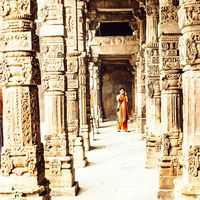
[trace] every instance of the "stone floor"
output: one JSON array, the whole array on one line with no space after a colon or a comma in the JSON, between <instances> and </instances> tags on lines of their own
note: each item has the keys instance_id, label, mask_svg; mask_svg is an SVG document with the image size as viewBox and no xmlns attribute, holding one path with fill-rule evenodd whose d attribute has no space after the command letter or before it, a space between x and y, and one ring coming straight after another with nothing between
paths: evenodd
<instances>
[{"instance_id":1,"label":"stone floor","mask_svg":"<svg viewBox=\"0 0 200 200\"><path fill-rule=\"evenodd\" d=\"M83 169L76 169L77 174L76 178L79 182L81 189L77 197L59 198L54 198L57 200L61 199L78 200L156 200L156 193L158 182L158 177L157 170L147 169L144 168L145 160L145 141L142 141L139 133L135 133L133 127L130 127L130 133L118 132L116 131L115 122L106 122L101 125L100 131L99 129L100 134L95 135L95 139L92 143L92 150L87 155L89 162L89 166Z\"/></svg>"}]
</instances>

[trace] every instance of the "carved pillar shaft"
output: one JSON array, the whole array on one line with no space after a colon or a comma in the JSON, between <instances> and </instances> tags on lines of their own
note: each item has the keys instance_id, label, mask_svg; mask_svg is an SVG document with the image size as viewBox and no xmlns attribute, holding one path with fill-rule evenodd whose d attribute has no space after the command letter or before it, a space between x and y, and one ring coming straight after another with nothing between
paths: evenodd
<instances>
[{"instance_id":1,"label":"carved pillar shaft","mask_svg":"<svg viewBox=\"0 0 200 200\"><path fill-rule=\"evenodd\" d=\"M85 6L86 6L84 2L85 1L78 1L77 4L77 16L78 22L77 20L78 26L78 50L82 52L81 56L79 58L79 108L80 128L80 135L83 136L84 140L84 145L86 150L89 150L90 146L89 133L89 128L87 116L87 95L86 97L87 90L86 83L87 85L86 72L87 65L86 58L87 60L86 47L86 16L84 12Z\"/></svg>"},{"instance_id":2,"label":"carved pillar shaft","mask_svg":"<svg viewBox=\"0 0 200 200\"><path fill-rule=\"evenodd\" d=\"M175 196L175 199L183 199L187 200L192 199L196 199L200 198L200 170L199 166L200 145L200 128L199 117L200 109L199 105L200 99L200 61L199 57L200 41L199 36L200 38L200 16L199 12L200 8L200 4L199 1L193 1L180 1L180 8L178 14L179 26L183 35L181 36L179 41L180 57L180 62L183 67L183 73L182 77L183 87L183 149L183 176L180 183L181 187L179 188L177 196Z\"/></svg>"},{"instance_id":3,"label":"carved pillar shaft","mask_svg":"<svg viewBox=\"0 0 200 200\"><path fill-rule=\"evenodd\" d=\"M66 16L65 18L67 38L66 36L67 48L67 70L66 74L67 80L67 90L66 94L67 98L67 125L69 141L69 147L70 152L74 157L74 167L83 167L86 165L87 161L85 154L84 142L83 137L79 135L80 131L79 104L79 96L78 92L79 88L79 57L81 53L78 49L78 36L79 38L78 29L78 25L77 18L78 20L77 11L77 4L76 0L65 0L65 10Z\"/></svg>"},{"instance_id":4,"label":"carved pillar shaft","mask_svg":"<svg viewBox=\"0 0 200 200\"><path fill-rule=\"evenodd\" d=\"M144 44L145 38L145 32L144 34L145 26L145 20L141 19L143 20L138 20L140 32L140 50L137 56L137 63L136 61L137 69L137 76L136 80L137 84L137 89L136 87L137 92L136 96L137 98L136 103L137 101L137 131L143 134L145 133L146 117L146 102L145 93L145 65L144 54L144 50L142 47L143 42Z\"/></svg>"},{"instance_id":5,"label":"carved pillar shaft","mask_svg":"<svg viewBox=\"0 0 200 200\"><path fill-rule=\"evenodd\" d=\"M51 193L52 196L76 196L78 189L78 185L75 181L75 178L73 164L73 158L69 154L69 150L66 126L66 99L65 95L66 85L66 78L65 74L66 68L66 55L64 33L64 17L63 15L64 7L63 3L59 3L54 0L46 1L41 10L41 15L42 25L40 30L41 42L42 67L43 73L43 85L45 92L44 96L45 114L45 171L47 176L50 181ZM66 98L72 98L74 97L68 96Z\"/></svg>"},{"instance_id":6,"label":"carved pillar shaft","mask_svg":"<svg viewBox=\"0 0 200 200\"><path fill-rule=\"evenodd\" d=\"M96 64L95 64L93 68L93 117L95 121L96 130L97 129L99 128L100 118L101 103L100 102L100 76L99 72L100 73L98 64L100 63Z\"/></svg>"},{"instance_id":7,"label":"carved pillar shaft","mask_svg":"<svg viewBox=\"0 0 200 200\"><path fill-rule=\"evenodd\" d=\"M178 26L177 11L177 7L172 4L172 2L167 2L163 0L160 3L160 22L159 26L160 30L159 39L160 63L160 70L161 76L160 80L161 86L161 96L162 130L161 129L162 137L162 153L160 165L160 181L158 197L160 199L174 199L174 185L173 181L179 173L179 157L181 156L182 142L182 130L181 126L182 118L182 104L181 75L181 67L179 61L179 56L178 41L180 36L180 32Z\"/></svg>"},{"instance_id":8,"label":"carved pillar shaft","mask_svg":"<svg viewBox=\"0 0 200 200\"><path fill-rule=\"evenodd\" d=\"M15 199L32 199L45 199L43 200L49 199L49 192L48 183L45 178L44 167L43 146L41 142L40 133L39 103L38 96L38 86L40 83L40 74L39 63L36 54L39 46L37 34L35 33L36 25L34 21L36 19L37 11L37 6L36 1L32 0L22 1L16 1L2 0L0 3L0 14L4 20L1 28L0 43L0 49L3 53L3 63L1 66L0 82L3 87L3 104L4 132L6 133L4 139L4 146L2 152L0 186L0 200Z\"/></svg>"},{"instance_id":9,"label":"carved pillar shaft","mask_svg":"<svg viewBox=\"0 0 200 200\"><path fill-rule=\"evenodd\" d=\"M160 151L160 147L159 143L160 137L161 110L160 84L159 81L160 77L159 66L158 40L158 4L154 3L155 4L149 3L147 4L147 8L146 23L147 27L146 32L147 37L146 38L145 60L146 78L146 100L147 130L147 138L146 142L147 148L147 152L146 167L151 168L158 167L158 162Z\"/></svg>"},{"instance_id":10,"label":"carved pillar shaft","mask_svg":"<svg viewBox=\"0 0 200 200\"><path fill-rule=\"evenodd\" d=\"M146 113L145 90L145 67L144 54L144 50L142 49L139 54L139 59L137 63L136 62L137 66L137 128L139 133L144 134L145 132L146 117Z\"/></svg>"}]
</instances>

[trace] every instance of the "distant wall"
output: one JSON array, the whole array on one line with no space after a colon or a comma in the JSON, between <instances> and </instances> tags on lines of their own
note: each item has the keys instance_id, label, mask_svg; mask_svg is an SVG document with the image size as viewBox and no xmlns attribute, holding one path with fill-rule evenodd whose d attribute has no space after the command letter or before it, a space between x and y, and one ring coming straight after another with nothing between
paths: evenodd
<instances>
[{"instance_id":1,"label":"distant wall","mask_svg":"<svg viewBox=\"0 0 200 200\"><path fill-rule=\"evenodd\" d=\"M124 87L127 92L129 101L128 106L129 104L129 114L131 113L132 105L132 89L131 85L132 85L131 73L127 70L127 66L125 65L104 65L103 68L104 69L102 73L102 105L103 109L104 119L116 119L116 106L117 108L116 96L120 87Z\"/></svg>"}]
</instances>

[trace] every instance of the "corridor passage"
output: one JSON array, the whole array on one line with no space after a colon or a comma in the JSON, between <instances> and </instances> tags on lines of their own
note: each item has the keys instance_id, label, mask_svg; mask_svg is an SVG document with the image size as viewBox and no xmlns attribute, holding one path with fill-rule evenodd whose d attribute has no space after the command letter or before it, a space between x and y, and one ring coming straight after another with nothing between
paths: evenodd
<instances>
[{"instance_id":1,"label":"corridor passage","mask_svg":"<svg viewBox=\"0 0 200 200\"><path fill-rule=\"evenodd\" d=\"M78 196L66 198L72 200L156 200L156 193L158 182L158 170L154 169L145 169L145 141L141 139L140 134L136 134L133 127L129 127L130 131L129 133L119 132L116 131L115 122L104 122L99 130L100 134L95 135L95 139L92 143L93 148L87 155L89 162L89 166L81 169L76 169L76 178L79 182L81 189Z\"/></svg>"}]
</instances>

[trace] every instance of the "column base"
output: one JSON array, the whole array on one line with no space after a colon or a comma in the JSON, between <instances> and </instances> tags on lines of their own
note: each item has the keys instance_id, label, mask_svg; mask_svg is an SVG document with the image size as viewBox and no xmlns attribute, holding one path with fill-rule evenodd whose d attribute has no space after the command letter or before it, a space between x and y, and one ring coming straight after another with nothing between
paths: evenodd
<instances>
[{"instance_id":1,"label":"column base","mask_svg":"<svg viewBox=\"0 0 200 200\"><path fill-rule=\"evenodd\" d=\"M50 200L49 191L50 193L49 184L49 180L48 182L45 178L43 181L40 186L37 182L39 182L38 181L37 177L29 176L20 176L12 175L8 177L4 176L0 176L0 199L3 200L13 199L28 200Z\"/></svg>"},{"instance_id":2,"label":"column base","mask_svg":"<svg viewBox=\"0 0 200 200\"><path fill-rule=\"evenodd\" d=\"M158 200L174 200L174 191L170 189L166 189L164 190L159 190L158 195Z\"/></svg>"},{"instance_id":3,"label":"column base","mask_svg":"<svg viewBox=\"0 0 200 200\"><path fill-rule=\"evenodd\" d=\"M144 137L145 133L145 130L146 118L137 118L137 131L143 135Z\"/></svg>"},{"instance_id":4,"label":"column base","mask_svg":"<svg viewBox=\"0 0 200 200\"><path fill-rule=\"evenodd\" d=\"M45 157L45 171L47 179L50 181L51 195L52 196L76 196L77 193L79 188L77 182L75 182L75 172L73 166L73 159L71 156L68 156L64 157Z\"/></svg>"},{"instance_id":5,"label":"column base","mask_svg":"<svg viewBox=\"0 0 200 200\"><path fill-rule=\"evenodd\" d=\"M161 200L174 200L174 181L177 176L178 172L178 168L177 161L173 161L173 157L169 156L163 156L161 161L160 164L160 172L159 179L160 177L159 186L158 199Z\"/></svg>"},{"instance_id":6,"label":"column base","mask_svg":"<svg viewBox=\"0 0 200 200\"><path fill-rule=\"evenodd\" d=\"M80 136L76 137L73 141L73 152L72 152L74 159L74 167L77 168L82 168L86 166L88 162L87 163L87 158L85 156L85 149L83 143L83 137Z\"/></svg>"},{"instance_id":7,"label":"column base","mask_svg":"<svg viewBox=\"0 0 200 200\"><path fill-rule=\"evenodd\" d=\"M74 186L73 186L69 188L70 187L66 187L58 188L60 187L56 188L57 187L51 188L51 196L54 197L52 196L63 197L75 196L77 195L79 190L79 186L77 182L75 182Z\"/></svg>"},{"instance_id":8,"label":"column base","mask_svg":"<svg viewBox=\"0 0 200 200\"><path fill-rule=\"evenodd\" d=\"M159 145L157 139L158 141L157 137L153 136L149 136L148 138L147 136L146 143L146 149L147 153L146 154L147 156L145 166L146 168L150 168L150 169L154 168L158 168L159 166L159 160L161 152L161 146Z\"/></svg>"}]
</instances>

